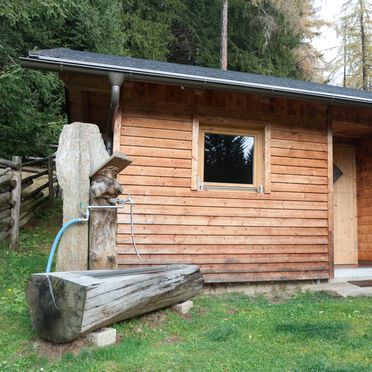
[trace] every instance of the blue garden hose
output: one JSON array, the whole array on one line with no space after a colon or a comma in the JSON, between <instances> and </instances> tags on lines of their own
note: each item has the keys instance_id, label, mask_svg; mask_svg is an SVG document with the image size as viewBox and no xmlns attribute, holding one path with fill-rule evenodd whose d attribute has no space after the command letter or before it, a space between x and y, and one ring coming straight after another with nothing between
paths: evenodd
<instances>
[{"instance_id":1,"label":"blue garden hose","mask_svg":"<svg viewBox=\"0 0 372 372\"><path fill-rule=\"evenodd\" d=\"M79 218L73 219L65 223L59 231L54 240L51 248L46 268L46 273L50 273L53 260L56 251L60 240L65 230L70 226L79 223L88 222L90 215L90 209L104 209L123 208L126 203L130 203L130 221L132 241L135 252L141 261L141 257L137 249L134 235L133 222L133 201L130 194L128 194L128 198L125 200L118 199L115 201L121 205L117 205L101 206L100 205L94 206L88 206L85 212L85 218ZM80 203L80 207L83 205Z\"/></svg>"},{"instance_id":2,"label":"blue garden hose","mask_svg":"<svg viewBox=\"0 0 372 372\"><path fill-rule=\"evenodd\" d=\"M77 218L69 221L65 223L59 231L55 238L53 242L49 256L46 268L46 273L50 273L51 267L52 266L53 258L59 242L65 230L70 226L79 223L87 222L89 220L86 218Z\"/></svg>"}]
</instances>

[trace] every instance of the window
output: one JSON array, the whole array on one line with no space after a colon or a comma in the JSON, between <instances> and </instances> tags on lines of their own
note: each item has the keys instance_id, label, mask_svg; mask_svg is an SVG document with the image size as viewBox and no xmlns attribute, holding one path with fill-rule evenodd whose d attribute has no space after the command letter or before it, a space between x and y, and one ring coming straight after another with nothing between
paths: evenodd
<instances>
[{"instance_id":1,"label":"window","mask_svg":"<svg viewBox=\"0 0 372 372\"><path fill-rule=\"evenodd\" d=\"M256 190L263 187L263 142L264 130L259 128L251 129L225 129L216 127L200 126L199 130L198 167L198 189L249 189Z\"/></svg>"}]
</instances>

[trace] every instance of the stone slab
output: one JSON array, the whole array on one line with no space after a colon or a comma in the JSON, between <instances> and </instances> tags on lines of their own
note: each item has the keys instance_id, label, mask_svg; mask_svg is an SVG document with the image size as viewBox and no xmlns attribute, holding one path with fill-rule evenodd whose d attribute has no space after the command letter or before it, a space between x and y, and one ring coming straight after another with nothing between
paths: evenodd
<instances>
[{"instance_id":1,"label":"stone slab","mask_svg":"<svg viewBox=\"0 0 372 372\"><path fill-rule=\"evenodd\" d=\"M360 287L350 283L347 280L342 281L323 283L319 285L307 285L302 288L302 291L308 291L317 292L321 291L326 293L332 296L346 298L350 297L365 296L372 296L372 287Z\"/></svg>"},{"instance_id":2,"label":"stone slab","mask_svg":"<svg viewBox=\"0 0 372 372\"><path fill-rule=\"evenodd\" d=\"M101 134L97 125L88 123L75 122L64 126L60 136L58 150L56 156L56 167L58 180L63 192L63 222L65 223L73 219L82 217L82 211L89 205L90 180L89 176L92 170L96 169L110 157L105 148ZM56 271L73 271L86 270L88 261L88 223L80 223L72 226L63 234L57 254Z\"/></svg>"},{"instance_id":3,"label":"stone slab","mask_svg":"<svg viewBox=\"0 0 372 372\"><path fill-rule=\"evenodd\" d=\"M112 345L116 343L116 329L107 327L95 331L90 333L86 336L87 340L93 344L98 347L102 347Z\"/></svg>"},{"instance_id":4,"label":"stone slab","mask_svg":"<svg viewBox=\"0 0 372 372\"><path fill-rule=\"evenodd\" d=\"M181 314L187 314L193 306L193 301L189 300L186 301L178 304L177 304L172 307L175 311Z\"/></svg>"},{"instance_id":5,"label":"stone slab","mask_svg":"<svg viewBox=\"0 0 372 372\"><path fill-rule=\"evenodd\" d=\"M354 278L354 277L359 278L365 278L372 277L372 268L368 267L364 268L365 267L359 267L355 268L336 268L334 274L335 279L339 279Z\"/></svg>"}]
</instances>

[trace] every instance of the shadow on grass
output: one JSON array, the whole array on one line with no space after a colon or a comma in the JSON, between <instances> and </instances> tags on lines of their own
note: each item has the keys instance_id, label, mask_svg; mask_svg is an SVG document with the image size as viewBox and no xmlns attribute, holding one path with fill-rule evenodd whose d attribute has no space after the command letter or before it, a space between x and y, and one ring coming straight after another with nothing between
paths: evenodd
<instances>
[{"instance_id":1,"label":"shadow on grass","mask_svg":"<svg viewBox=\"0 0 372 372\"><path fill-rule=\"evenodd\" d=\"M340 322L329 323L323 322L292 322L279 325L274 330L279 333L285 333L302 339L307 338L314 338L333 340L338 339L341 337L345 337L345 333L350 330L350 325Z\"/></svg>"},{"instance_id":2,"label":"shadow on grass","mask_svg":"<svg viewBox=\"0 0 372 372\"><path fill-rule=\"evenodd\" d=\"M225 341L233 337L235 337L236 338L239 334L238 326L226 324L224 325L220 325L214 328L205 334L206 338L210 341L218 342L221 341Z\"/></svg>"},{"instance_id":3,"label":"shadow on grass","mask_svg":"<svg viewBox=\"0 0 372 372\"><path fill-rule=\"evenodd\" d=\"M345 362L344 364L340 365L340 363L336 363L331 361L326 358L317 358L309 355L305 355L303 359L300 363L298 367L294 369L294 371L309 372L366 372L365 366L359 365L358 364Z\"/></svg>"}]
</instances>

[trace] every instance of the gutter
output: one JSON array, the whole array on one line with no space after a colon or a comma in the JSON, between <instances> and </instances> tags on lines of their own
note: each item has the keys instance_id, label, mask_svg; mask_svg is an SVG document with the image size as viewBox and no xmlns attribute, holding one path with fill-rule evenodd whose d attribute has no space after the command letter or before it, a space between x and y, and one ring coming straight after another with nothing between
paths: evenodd
<instances>
[{"instance_id":1,"label":"gutter","mask_svg":"<svg viewBox=\"0 0 372 372\"><path fill-rule=\"evenodd\" d=\"M167 72L155 70L132 68L115 65L111 65L64 59L40 56L30 54L30 57L20 57L21 65L26 68L60 72L74 72L86 74L107 75L111 72L123 74L126 80L145 82L164 83L172 85L180 85L190 87L206 89L221 89L229 91L240 92L264 93L274 96L320 101L330 104L338 103L342 104L366 106L371 107L372 99L348 95L339 94L273 85L216 78L177 73Z\"/></svg>"}]
</instances>

